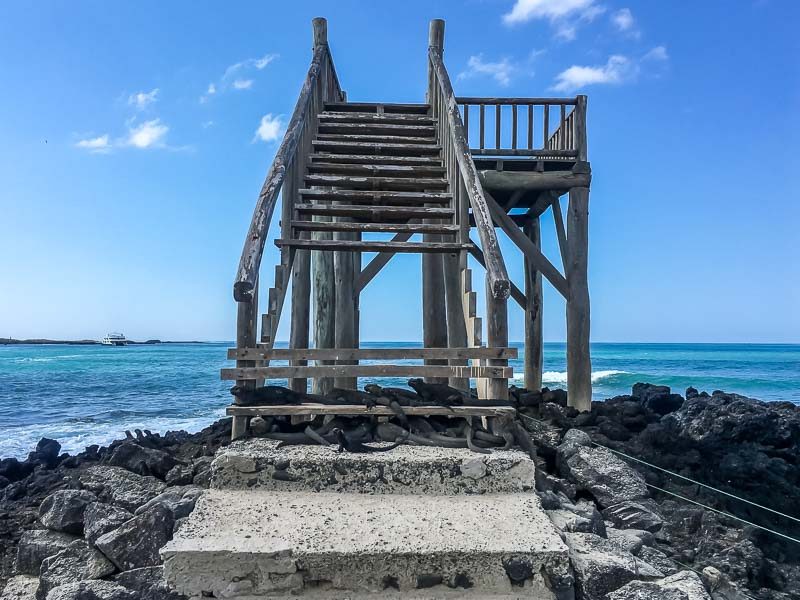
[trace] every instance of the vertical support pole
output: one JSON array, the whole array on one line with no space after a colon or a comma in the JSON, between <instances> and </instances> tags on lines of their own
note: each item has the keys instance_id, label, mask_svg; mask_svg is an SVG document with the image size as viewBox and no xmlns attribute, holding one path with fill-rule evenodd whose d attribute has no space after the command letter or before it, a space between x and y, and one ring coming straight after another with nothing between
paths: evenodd
<instances>
[{"instance_id":1,"label":"vertical support pole","mask_svg":"<svg viewBox=\"0 0 800 600\"><path fill-rule=\"evenodd\" d=\"M352 253L345 251L333 252L335 287L335 322L334 347L338 349L351 348L355 347L354 263ZM357 377L336 377L333 385L338 388L349 389L356 389ZM334 239L352 240L352 233L338 232L334 234ZM351 361L337 361L337 364L351 364Z\"/></svg>"},{"instance_id":2,"label":"vertical support pole","mask_svg":"<svg viewBox=\"0 0 800 600\"><path fill-rule=\"evenodd\" d=\"M569 296L567 300L567 373L568 405L580 411L591 411L592 388L591 383L590 332L590 310L588 286L588 214L589 188L585 187L570 188L567 218L567 242L569 250L569 258L566 269Z\"/></svg>"},{"instance_id":3,"label":"vertical support pole","mask_svg":"<svg viewBox=\"0 0 800 600\"><path fill-rule=\"evenodd\" d=\"M525 312L524 385L527 390L540 390L542 385L543 359L543 339L542 314L543 306L542 275L526 257L524 262L525 278L525 291L526 301ZM540 219L536 216L524 225L523 231L535 246L541 251Z\"/></svg>"},{"instance_id":4,"label":"vertical support pole","mask_svg":"<svg viewBox=\"0 0 800 600\"><path fill-rule=\"evenodd\" d=\"M252 348L256 347L258 319L258 280L256 280L251 302L237 302L237 321L236 348ZM232 440L246 436L249 419L245 416L233 416L232 421ZM238 380L235 384L245 389L254 389L256 385L256 380ZM255 367L255 361L245 361L241 360L236 363L237 368L250 368ZM235 396L235 403L240 404L239 398Z\"/></svg>"},{"instance_id":5,"label":"vertical support pole","mask_svg":"<svg viewBox=\"0 0 800 600\"><path fill-rule=\"evenodd\" d=\"M581 162L586 162L588 158L587 131L586 119L587 105L587 95L578 95L576 98L576 105L574 111L575 120L574 123L574 142L577 153L577 160Z\"/></svg>"},{"instance_id":6,"label":"vertical support pole","mask_svg":"<svg viewBox=\"0 0 800 600\"><path fill-rule=\"evenodd\" d=\"M312 250L312 270L314 313L314 342L316 348L335 348L335 293L334 262L333 253L329 251ZM333 388L333 379L324 377L312 379L312 392L318 394L325 394ZM330 232L314 232L311 239L332 239ZM316 361L320 365L331 364L331 361ZM314 217L321 219L328 220L328 217Z\"/></svg>"},{"instance_id":7,"label":"vertical support pole","mask_svg":"<svg viewBox=\"0 0 800 600\"><path fill-rule=\"evenodd\" d=\"M290 336L290 348L309 348L310 302L310 250L297 250L294 261L292 277L291 319ZM289 380L289 386L293 391L301 393L308 393L308 383L306 378L294 378ZM304 360L291 362L291 366L304 366L308 362Z\"/></svg>"},{"instance_id":8,"label":"vertical support pole","mask_svg":"<svg viewBox=\"0 0 800 600\"><path fill-rule=\"evenodd\" d=\"M508 334L507 299L498 299L493 296L490 282L487 275L486 280L486 297L487 347L508 347ZM504 378L500 379L492 378L486 380L486 395L488 399L497 400L508 400L508 380ZM487 361L487 366L507 366L507 359L491 359Z\"/></svg>"},{"instance_id":9,"label":"vertical support pole","mask_svg":"<svg viewBox=\"0 0 800 600\"><path fill-rule=\"evenodd\" d=\"M449 348L467 348L467 334L463 302L463 295L461 282L462 264L466 265L466 250L458 254L449 254L443 255L447 319L447 335ZM449 378L449 385L454 388L469 391L469 378ZM461 366L467 364L466 360L458 359L450 359L451 366Z\"/></svg>"},{"instance_id":10,"label":"vertical support pole","mask_svg":"<svg viewBox=\"0 0 800 600\"><path fill-rule=\"evenodd\" d=\"M445 291L442 255L438 253L423 253L422 258L422 268L423 304L422 308L423 318L423 340L425 348L440 348L447 347L447 322L445 300ZM427 242L438 242L441 237L437 234L425 234L422 239ZM437 359L425 359L425 365L438 365L447 364L447 360ZM447 383L447 378L425 378L429 383Z\"/></svg>"}]
</instances>

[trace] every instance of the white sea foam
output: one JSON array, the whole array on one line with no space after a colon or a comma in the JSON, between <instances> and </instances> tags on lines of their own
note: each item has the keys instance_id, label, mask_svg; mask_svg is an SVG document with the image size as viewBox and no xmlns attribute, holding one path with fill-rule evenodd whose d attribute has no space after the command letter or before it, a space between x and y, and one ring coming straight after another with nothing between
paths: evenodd
<instances>
[{"instance_id":1,"label":"white sea foam","mask_svg":"<svg viewBox=\"0 0 800 600\"><path fill-rule=\"evenodd\" d=\"M545 384L553 384L566 385L567 381L567 372L551 371L547 371L542 374L542 382ZM622 375L628 372L620 370L600 370L592 373L591 377L592 383L599 383L608 378L618 375ZM520 381L524 380L524 372L514 372L513 381Z\"/></svg>"}]
</instances>

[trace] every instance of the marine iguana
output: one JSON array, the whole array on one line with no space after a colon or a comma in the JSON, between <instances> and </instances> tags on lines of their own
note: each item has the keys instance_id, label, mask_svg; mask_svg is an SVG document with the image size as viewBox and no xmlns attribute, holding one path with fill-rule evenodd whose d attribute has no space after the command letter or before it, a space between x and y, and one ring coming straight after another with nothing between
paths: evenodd
<instances>
[{"instance_id":1,"label":"marine iguana","mask_svg":"<svg viewBox=\"0 0 800 600\"><path fill-rule=\"evenodd\" d=\"M352 439L347 437L342 429L338 428L333 428L332 433L339 445L338 449L339 453L345 451L355 453L364 453L383 452L391 450L405 443L408 439L409 433L405 430L406 434L404 438L395 440L395 442L389 446L380 447L370 446L356 439Z\"/></svg>"}]
</instances>

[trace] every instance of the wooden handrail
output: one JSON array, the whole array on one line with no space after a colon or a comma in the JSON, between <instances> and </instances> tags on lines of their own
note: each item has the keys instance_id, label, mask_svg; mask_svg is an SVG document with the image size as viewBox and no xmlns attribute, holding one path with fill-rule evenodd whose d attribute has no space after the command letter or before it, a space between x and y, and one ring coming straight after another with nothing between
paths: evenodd
<instances>
[{"instance_id":1,"label":"wooden handrail","mask_svg":"<svg viewBox=\"0 0 800 600\"><path fill-rule=\"evenodd\" d=\"M439 139L443 146L451 146L446 153L449 159L445 161L448 171L453 171L451 161L455 161L458 173L449 173L455 181L457 188L465 190L471 206L486 262L486 268L489 288L493 297L499 299L507 299L510 293L510 281L485 197L470 151L458 106L449 76L443 61L441 45L430 45L429 56L432 77L429 100L439 121L440 133L449 139Z\"/></svg>"},{"instance_id":2,"label":"wooden handrail","mask_svg":"<svg viewBox=\"0 0 800 600\"><path fill-rule=\"evenodd\" d=\"M343 96L334 67L327 41L327 28L325 19L318 18L313 20L314 36L314 47L312 61L285 134L260 191L242 252L236 277L233 288L234 299L238 302L252 302L269 227L279 194L288 168L293 162L304 127L309 117L309 110L315 93L321 91L323 95L322 101L343 101ZM331 74L333 97L328 97L328 89L318 89L322 83L328 83L328 78L322 76L326 71Z\"/></svg>"}]
</instances>

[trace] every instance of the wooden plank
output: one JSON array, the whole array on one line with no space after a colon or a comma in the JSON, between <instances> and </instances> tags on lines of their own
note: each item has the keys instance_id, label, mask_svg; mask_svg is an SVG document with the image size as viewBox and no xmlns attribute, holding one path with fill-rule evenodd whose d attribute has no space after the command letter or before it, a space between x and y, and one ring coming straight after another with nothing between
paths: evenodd
<instances>
[{"instance_id":1,"label":"wooden plank","mask_svg":"<svg viewBox=\"0 0 800 600\"><path fill-rule=\"evenodd\" d=\"M400 177L428 177L443 176L446 171L442 166L393 165L357 164L344 164L315 162L308 165L308 170L311 173L346 174L353 174L373 177L377 176Z\"/></svg>"},{"instance_id":2,"label":"wooden plank","mask_svg":"<svg viewBox=\"0 0 800 600\"><path fill-rule=\"evenodd\" d=\"M355 200L359 203L389 204L396 203L410 204L414 203L425 204L429 203L438 204L448 204L452 198L452 194L444 192L394 191L368 190L315 189L302 189L298 191L304 199L339 200Z\"/></svg>"},{"instance_id":3,"label":"wooden plank","mask_svg":"<svg viewBox=\"0 0 800 600\"><path fill-rule=\"evenodd\" d=\"M374 134L332 134L318 133L315 139L319 141L324 141L328 140L332 141L351 142L406 144L436 144L436 138L432 136L407 136Z\"/></svg>"},{"instance_id":4,"label":"wooden plank","mask_svg":"<svg viewBox=\"0 0 800 600\"><path fill-rule=\"evenodd\" d=\"M511 287L511 291L510 295L524 310L526 305L526 296L518 286L512 282L510 282ZM485 259L483 253L477 245L473 241L473 244L469 251L472 256L484 267Z\"/></svg>"},{"instance_id":5,"label":"wooden plank","mask_svg":"<svg viewBox=\"0 0 800 600\"><path fill-rule=\"evenodd\" d=\"M319 120L326 123L349 122L357 122L386 124L435 125L436 119L426 115L381 113L383 114L370 113L325 111L319 114Z\"/></svg>"},{"instance_id":6,"label":"wooden plank","mask_svg":"<svg viewBox=\"0 0 800 600\"><path fill-rule=\"evenodd\" d=\"M367 153L380 154L382 153L407 155L411 156L422 155L438 155L442 147L435 144L388 143L360 142L321 140L316 139L312 142L315 148L323 148L329 151L338 151L346 153Z\"/></svg>"},{"instance_id":7,"label":"wooden plank","mask_svg":"<svg viewBox=\"0 0 800 600\"><path fill-rule=\"evenodd\" d=\"M230 416L269 416L318 414L323 415L358 415L391 416L395 415L391 408L382 406L377 406L370 408L360 405L339 405L303 404L301 405L241 406L229 406L225 412ZM415 406L402 408L407 415L420 416L429 415L453 417L483 416L490 417L514 416L517 410L512 407L505 407L455 406L451 407L435 406Z\"/></svg>"},{"instance_id":8,"label":"wooden plank","mask_svg":"<svg viewBox=\"0 0 800 600\"><path fill-rule=\"evenodd\" d=\"M229 348L227 352L228 359L233 360L397 360L404 360L432 358L447 359L492 358L516 359L519 351L512 347L457 347L435 348L285 348L267 348L253 347L251 348Z\"/></svg>"},{"instance_id":9,"label":"wooden plank","mask_svg":"<svg viewBox=\"0 0 800 600\"><path fill-rule=\"evenodd\" d=\"M457 252L461 250L468 250L470 244L464 244L453 242L407 242L373 241L368 240L360 241L338 240L276 240L275 244L280 247L303 248L316 250L377 252L412 253L428 253Z\"/></svg>"},{"instance_id":10,"label":"wooden plank","mask_svg":"<svg viewBox=\"0 0 800 600\"><path fill-rule=\"evenodd\" d=\"M372 223L338 222L291 221L292 226L295 230L306 231L312 231L370 232L409 233L430 233L453 234L459 232L459 226L442 223L407 223L403 224L391 223Z\"/></svg>"},{"instance_id":11,"label":"wooden plank","mask_svg":"<svg viewBox=\"0 0 800 600\"><path fill-rule=\"evenodd\" d=\"M505 156L520 157L576 159L577 157L577 150L545 149L496 149L470 148L471 155L480 156Z\"/></svg>"},{"instance_id":12,"label":"wooden plank","mask_svg":"<svg viewBox=\"0 0 800 600\"><path fill-rule=\"evenodd\" d=\"M592 394L590 343L590 304L588 288L588 214L589 188L575 188L570 191L567 218L567 239L569 246L569 260L567 270L569 289L567 308L567 371L568 405L580 411L590 411Z\"/></svg>"},{"instance_id":13,"label":"wooden plank","mask_svg":"<svg viewBox=\"0 0 800 600\"><path fill-rule=\"evenodd\" d=\"M460 104L495 105L510 105L519 104L541 106L550 104L555 105L559 105L563 104L569 106L576 104L577 98L520 97L467 97L459 96L454 99Z\"/></svg>"},{"instance_id":14,"label":"wooden plank","mask_svg":"<svg viewBox=\"0 0 800 600\"><path fill-rule=\"evenodd\" d=\"M524 309L525 348L524 355L524 386L530 390L540 390L542 386L543 360L543 298L541 273L539 273L526 257L524 262L525 278L525 291L526 303ZM523 232L537 248L541 249L540 220L536 217L526 225Z\"/></svg>"},{"instance_id":15,"label":"wooden plank","mask_svg":"<svg viewBox=\"0 0 800 600\"><path fill-rule=\"evenodd\" d=\"M521 190L526 191L546 191L553 190L566 191L573 187L585 187L591 184L591 173L575 173L569 170L550 171L546 172L524 171L514 171L490 169L478 171L481 182L485 188L489 188L490 193L495 191L512 192Z\"/></svg>"},{"instance_id":16,"label":"wooden plank","mask_svg":"<svg viewBox=\"0 0 800 600\"><path fill-rule=\"evenodd\" d=\"M405 136L426 138L434 136L435 130L432 125L408 124L366 123L355 123L331 122L321 121L318 127L317 131L324 134L335 133L339 133L355 135L367 134L368 135L381 135L407 137Z\"/></svg>"},{"instance_id":17,"label":"wooden plank","mask_svg":"<svg viewBox=\"0 0 800 600\"><path fill-rule=\"evenodd\" d=\"M451 376L473 378L477 377L488 378L513 378L513 368L497 366L472 367L467 366L429 365L371 365L332 365L297 367L284 367L226 368L221 369L221 379L226 380L270 379L296 377L437 377L446 379Z\"/></svg>"},{"instance_id":18,"label":"wooden plank","mask_svg":"<svg viewBox=\"0 0 800 600\"><path fill-rule=\"evenodd\" d=\"M486 199L494 219L514 243L519 247L532 263L564 297L568 298L568 291L567 282L565 278L527 237L502 209L490 194L486 193Z\"/></svg>"},{"instance_id":19,"label":"wooden plank","mask_svg":"<svg viewBox=\"0 0 800 600\"><path fill-rule=\"evenodd\" d=\"M363 102L349 102L345 103L329 102L325 102L325 110L336 112L368 112L377 113L379 108L383 114L390 113L413 114L427 115L430 108L428 104L418 103L385 103Z\"/></svg>"},{"instance_id":20,"label":"wooden plank","mask_svg":"<svg viewBox=\"0 0 800 600\"><path fill-rule=\"evenodd\" d=\"M423 178L419 177L411 179L400 177L375 177L348 175L334 175L308 174L305 178L306 185L327 186L332 186L365 189L388 190L395 189L399 190L408 189L427 190L447 188L447 181L442 178Z\"/></svg>"},{"instance_id":21,"label":"wooden plank","mask_svg":"<svg viewBox=\"0 0 800 600\"><path fill-rule=\"evenodd\" d=\"M312 162L320 162L350 164L383 164L406 165L437 165L441 164L440 159L435 156L413 156L391 155L369 154L342 154L319 152L308 155Z\"/></svg>"},{"instance_id":22,"label":"wooden plank","mask_svg":"<svg viewBox=\"0 0 800 600\"><path fill-rule=\"evenodd\" d=\"M299 204L294 207L298 212L317 215L357 217L384 220L388 219L435 218L447 218L453 216L453 208L425 207L400 206L336 205L308 204Z\"/></svg>"}]
</instances>

